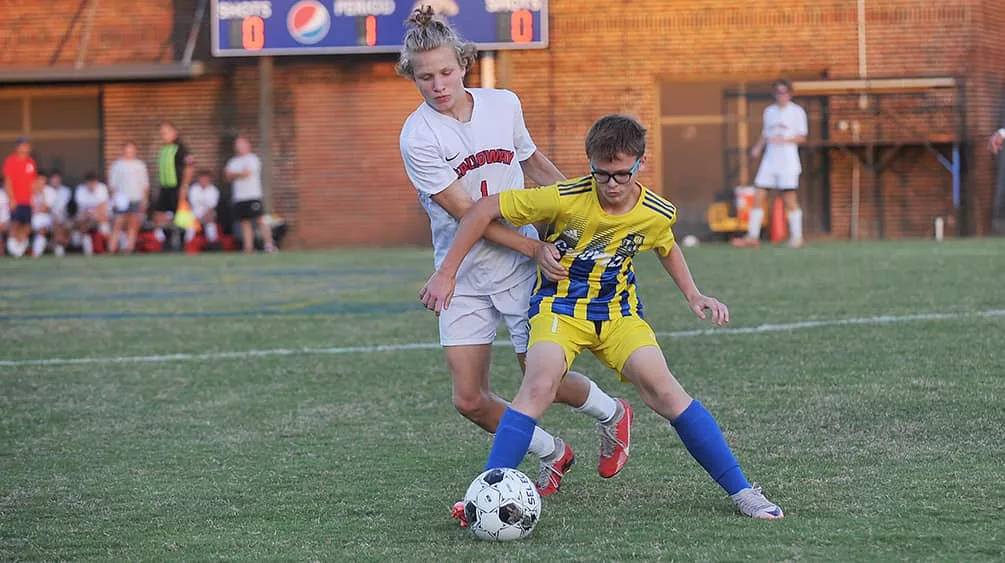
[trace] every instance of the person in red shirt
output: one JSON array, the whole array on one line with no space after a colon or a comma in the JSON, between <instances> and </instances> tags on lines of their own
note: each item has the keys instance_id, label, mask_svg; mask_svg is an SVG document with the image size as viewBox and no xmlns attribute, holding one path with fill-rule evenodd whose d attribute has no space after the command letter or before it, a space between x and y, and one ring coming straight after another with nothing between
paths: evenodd
<instances>
[{"instance_id":1,"label":"person in red shirt","mask_svg":"<svg viewBox=\"0 0 1005 563\"><path fill-rule=\"evenodd\" d=\"M18 137L15 146L15 152L7 157L3 165L4 187L12 211L11 216L11 235L7 241L7 249L10 254L17 257L22 256L27 249L29 236L31 231L32 203L33 192L32 186L37 174L37 166L31 155L31 148L30 141L25 137Z\"/></svg>"}]
</instances>

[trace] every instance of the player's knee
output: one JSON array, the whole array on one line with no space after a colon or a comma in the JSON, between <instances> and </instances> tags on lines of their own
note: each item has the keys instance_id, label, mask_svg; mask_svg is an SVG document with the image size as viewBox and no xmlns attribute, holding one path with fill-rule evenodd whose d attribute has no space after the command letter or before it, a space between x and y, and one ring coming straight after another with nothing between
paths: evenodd
<instances>
[{"instance_id":1,"label":"player's knee","mask_svg":"<svg viewBox=\"0 0 1005 563\"><path fill-rule=\"evenodd\" d=\"M455 392L453 396L453 403L455 408L462 416L475 421L480 420L489 410L490 404L492 400L491 396L487 391L479 390L475 392Z\"/></svg>"}]
</instances>

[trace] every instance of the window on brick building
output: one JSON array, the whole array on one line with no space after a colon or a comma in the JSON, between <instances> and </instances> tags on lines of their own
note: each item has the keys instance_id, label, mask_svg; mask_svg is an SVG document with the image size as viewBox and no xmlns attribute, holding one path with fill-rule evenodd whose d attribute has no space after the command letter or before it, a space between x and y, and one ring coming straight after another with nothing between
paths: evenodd
<instances>
[{"instance_id":1,"label":"window on brick building","mask_svg":"<svg viewBox=\"0 0 1005 563\"><path fill-rule=\"evenodd\" d=\"M63 172L64 183L72 185L80 181L86 172L95 171L101 174L104 168L103 164L100 101L100 92L96 89L39 88L0 92L0 143L10 146L19 135L28 135L31 139L35 157L43 169L57 168Z\"/></svg>"}]
</instances>

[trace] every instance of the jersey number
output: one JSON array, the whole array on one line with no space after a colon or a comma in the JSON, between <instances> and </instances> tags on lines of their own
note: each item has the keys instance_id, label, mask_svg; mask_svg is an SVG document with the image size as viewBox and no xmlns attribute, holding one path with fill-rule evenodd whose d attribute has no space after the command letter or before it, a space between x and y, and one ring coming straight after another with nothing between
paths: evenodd
<instances>
[{"instance_id":1,"label":"jersey number","mask_svg":"<svg viewBox=\"0 0 1005 563\"><path fill-rule=\"evenodd\" d=\"M481 195L482 197L486 197L489 195L488 190L487 181L483 180L482 179L480 189Z\"/></svg>"}]
</instances>

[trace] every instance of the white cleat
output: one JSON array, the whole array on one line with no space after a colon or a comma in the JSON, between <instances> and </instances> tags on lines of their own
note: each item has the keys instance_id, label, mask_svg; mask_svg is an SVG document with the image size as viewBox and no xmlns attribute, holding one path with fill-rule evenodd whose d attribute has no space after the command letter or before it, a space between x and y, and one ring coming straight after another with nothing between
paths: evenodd
<instances>
[{"instance_id":1,"label":"white cleat","mask_svg":"<svg viewBox=\"0 0 1005 563\"><path fill-rule=\"evenodd\" d=\"M768 501L764 496L760 487L756 486L744 489L731 496L743 515L758 519L782 519L784 515L780 507Z\"/></svg>"}]
</instances>

